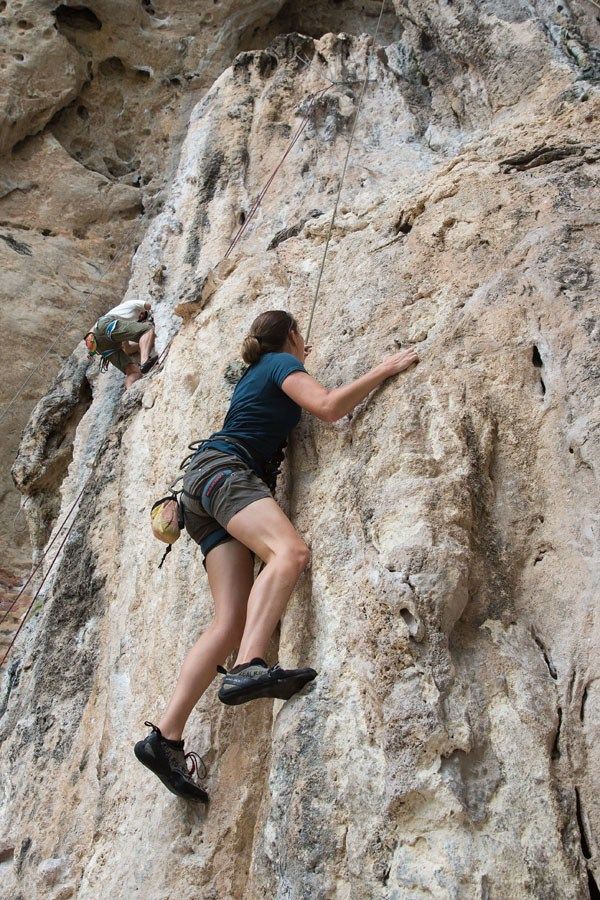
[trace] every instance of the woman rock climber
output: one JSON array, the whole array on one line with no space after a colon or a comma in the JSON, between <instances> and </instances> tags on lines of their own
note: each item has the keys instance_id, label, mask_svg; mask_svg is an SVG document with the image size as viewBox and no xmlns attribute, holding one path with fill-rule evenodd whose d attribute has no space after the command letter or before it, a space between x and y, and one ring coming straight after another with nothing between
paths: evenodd
<instances>
[{"instance_id":1,"label":"woman rock climber","mask_svg":"<svg viewBox=\"0 0 600 900\"><path fill-rule=\"evenodd\" d=\"M309 351L292 316L286 311L267 311L256 318L242 346L242 357L249 367L236 385L222 430L205 440L186 468L181 499L186 530L201 547L215 607L214 620L186 655L174 692L161 718L147 737L134 746L136 757L156 774L175 795L206 803L208 795L195 781L197 754L185 754L182 732L192 710L213 679L218 668L224 675L217 695L224 704L236 705L260 697L289 698L318 675L312 668L288 669L267 665L264 659L272 635L282 616L297 581L311 559L309 549L272 496L274 478L271 463L300 419L302 408L325 422L334 422L352 411L375 387L419 361L414 350L399 351L350 384L329 391L307 373L303 364ZM237 646L237 659L229 673L220 667ZM265 565L254 580L254 554L262 560Z\"/></svg>"}]
</instances>

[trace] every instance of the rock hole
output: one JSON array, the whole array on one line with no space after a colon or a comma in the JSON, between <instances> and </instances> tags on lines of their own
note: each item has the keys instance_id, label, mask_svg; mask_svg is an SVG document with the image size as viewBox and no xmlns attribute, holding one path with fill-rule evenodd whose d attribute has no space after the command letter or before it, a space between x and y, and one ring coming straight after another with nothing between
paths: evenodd
<instances>
[{"instance_id":1,"label":"rock hole","mask_svg":"<svg viewBox=\"0 0 600 900\"><path fill-rule=\"evenodd\" d=\"M150 79L151 75L150 70L142 68L135 69L136 76L142 80L146 80Z\"/></svg>"},{"instance_id":2,"label":"rock hole","mask_svg":"<svg viewBox=\"0 0 600 900\"><path fill-rule=\"evenodd\" d=\"M24 54L23 54L19 52L15 52L13 55L14 58L18 61L23 61L24 59Z\"/></svg>"},{"instance_id":3,"label":"rock hole","mask_svg":"<svg viewBox=\"0 0 600 900\"><path fill-rule=\"evenodd\" d=\"M562 722L562 709L559 705L557 709L558 717L558 723L556 732L551 753L551 759L556 760L560 758L560 753L559 744L561 732Z\"/></svg>"},{"instance_id":4,"label":"rock hole","mask_svg":"<svg viewBox=\"0 0 600 900\"><path fill-rule=\"evenodd\" d=\"M538 347L534 344L532 348L532 355L531 359L532 363L535 368L543 368L543 360L540 354ZM540 376L540 384L542 396L544 396L546 392L546 388L544 380Z\"/></svg>"},{"instance_id":5,"label":"rock hole","mask_svg":"<svg viewBox=\"0 0 600 900\"><path fill-rule=\"evenodd\" d=\"M79 105L76 110L78 117L85 121L89 120L89 112L87 108L83 105Z\"/></svg>"},{"instance_id":6,"label":"rock hole","mask_svg":"<svg viewBox=\"0 0 600 900\"><path fill-rule=\"evenodd\" d=\"M2 2L0 2L0 12L2 12L6 9L7 3L4 1L6 0L2 0Z\"/></svg>"},{"instance_id":7,"label":"rock hole","mask_svg":"<svg viewBox=\"0 0 600 900\"><path fill-rule=\"evenodd\" d=\"M238 215L238 223L239 225L243 225L245 223L246 219L246 213L242 210L241 209Z\"/></svg>"},{"instance_id":8,"label":"rock hole","mask_svg":"<svg viewBox=\"0 0 600 900\"><path fill-rule=\"evenodd\" d=\"M532 352L532 364L537 368L543 368L543 361L539 352L537 345L533 345Z\"/></svg>"},{"instance_id":9,"label":"rock hole","mask_svg":"<svg viewBox=\"0 0 600 900\"><path fill-rule=\"evenodd\" d=\"M400 610L400 614L406 625L412 637L418 633L418 621L407 608L403 608Z\"/></svg>"},{"instance_id":10,"label":"rock hole","mask_svg":"<svg viewBox=\"0 0 600 900\"><path fill-rule=\"evenodd\" d=\"M551 659L547 649L542 641L532 628L532 636L534 641L542 653L545 662L549 672L553 680L557 681L557 671Z\"/></svg>"},{"instance_id":11,"label":"rock hole","mask_svg":"<svg viewBox=\"0 0 600 900\"><path fill-rule=\"evenodd\" d=\"M125 67L122 61L119 57L113 56L102 61L99 66L100 73L104 75L108 75L123 74L125 71Z\"/></svg>"},{"instance_id":12,"label":"rock hole","mask_svg":"<svg viewBox=\"0 0 600 900\"><path fill-rule=\"evenodd\" d=\"M600 891L594 877L593 873L588 868L588 885L590 900L600 900Z\"/></svg>"},{"instance_id":13,"label":"rock hole","mask_svg":"<svg viewBox=\"0 0 600 900\"><path fill-rule=\"evenodd\" d=\"M58 25L71 29L89 32L100 30L102 27L102 23L92 10L84 6L70 6L62 4L53 10L53 14L56 18Z\"/></svg>"},{"instance_id":14,"label":"rock hole","mask_svg":"<svg viewBox=\"0 0 600 900\"><path fill-rule=\"evenodd\" d=\"M407 219L406 220L403 212L395 225L393 229L393 233L397 235L400 234L404 234L406 235L410 233L413 227L412 223Z\"/></svg>"},{"instance_id":15,"label":"rock hole","mask_svg":"<svg viewBox=\"0 0 600 900\"><path fill-rule=\"evenodd\" d=\"M0 864L7 862L13 859L14 855L14 847L7 848L3 848L0 852Z\"/></svg>"},{"instance_id":16,"label":"rock hole","mask_svg":"<svg viewBox=\"0 0 600 900\"><path fill-rule=\"evenodd\" d=\"M579 717L581 722L583 722L585 717L585 706L587 701L588 693L588 685L586 685L583 690L580 708Z\"/></svg>"},{"instance_id":17,"label":"rock hole","mask_svg":"<svg viewBox=\"0 0 600 900\"><path fill-rule=\"evenodd\" d=\"M574 449L571 445L569 448L569 453L572 454L574 453Z\"/></svg>"},{"instance_id":18,"label":"rock hole","mask_svg":"<svg viewBox=\"0 0 600 900\"><path fill-rule=\"evenodd\" d=\"M32 28L33 26L34 25L30 22L26 20L19 20L17 24L19 28L27 30Z\"/></svg>"},{"instance_id":19,"label":"rock hole","mask_svg":"<svg viewBox=\"0 0 600 900\"><path fill-rule=\"evenodd\" d=\"M422 32L420 38L420 44L421 48L424 52L428 52L432 50L434 46L433 42L430 36L426 32Z\"/></svg>"},{"instance_id":20,"label":"rock hole","mask_svg":"<svg viewBox=\"0 0 600 900\"><path fill-rule=\"evenodd\" d=\"M580 835L582 852L585 859L588 860L591 858L591 853L588 840L585 826L583 818L583 814L579 790L576 786L575 788L576 804L576 811L577 819Z\"/></svg>"}]
</instances>

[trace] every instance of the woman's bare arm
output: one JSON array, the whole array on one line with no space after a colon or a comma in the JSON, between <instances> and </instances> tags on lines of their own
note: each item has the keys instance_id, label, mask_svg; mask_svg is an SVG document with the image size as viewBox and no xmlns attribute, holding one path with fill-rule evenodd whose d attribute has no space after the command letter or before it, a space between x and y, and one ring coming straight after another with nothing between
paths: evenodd
<instances>
[{"instance_id":1,"label":"woman's bare arm","mask_svg":"<svg viewBox=\"0 0 600 900\"><path fill-rule=\"evenodd\" d=\"M402 350L351 383L329 391L307 373L297 372L291 374L282 382L282 390L304 409L326 422L333 422L346 415L374 389L390 377L403 371L420 360L414 350Z\"/></svg>"}]
</instances>

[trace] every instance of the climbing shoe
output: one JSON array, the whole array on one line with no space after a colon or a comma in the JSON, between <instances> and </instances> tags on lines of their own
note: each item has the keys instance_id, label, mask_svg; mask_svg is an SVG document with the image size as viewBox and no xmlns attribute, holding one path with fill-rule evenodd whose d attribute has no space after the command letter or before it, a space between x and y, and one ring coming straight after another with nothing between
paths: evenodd
<instances>
[{"instance_id":1,"label":"climbing shoe","mask_svg":"<svg viewBox=\"0 0 600 900\"><path fill-rule=\"evenodd\" d=\"M153 729L146 738L137 742L134 747L135 756L142 764L155 773L165 786L175 795L196 802L208 802L208 794L198 786L193 777L195 775L202 778L206 777L206 769L199 755L193 751L184 754L184 741L172 741L163 737L159 728L150 722L144 724ZM199 776L199 765L201 765L203 772Z\"/></svg>"},{"instance_id":2,"label":"climbing shoe","mask_svg":"<svg viewBox=\"0 0 600 900\"><path fill-rule=\"evenodd\" d=\"M151 357L143 364L140 367L142 374L147 374L154 366L158 362L158 357L159 356L155 355Z\"/></svg>"},{"instance_id":3,"label":"climbing shoe","mask_svg":"<svg viewBox=\"0 0 600 900\"><path fill-rule=\"evenodd\" d=\"M218 692L218 698L226 705L236 705L260 698L276 698L286 700L299 691L309 682L316 678L317 673L313 668L294 669L286 670L277 665L269 667L262 659L255 658L251 662L234 667L229 673L221 666L217 667L218 671L225 675Z\"/></svg>"}]
</instances>

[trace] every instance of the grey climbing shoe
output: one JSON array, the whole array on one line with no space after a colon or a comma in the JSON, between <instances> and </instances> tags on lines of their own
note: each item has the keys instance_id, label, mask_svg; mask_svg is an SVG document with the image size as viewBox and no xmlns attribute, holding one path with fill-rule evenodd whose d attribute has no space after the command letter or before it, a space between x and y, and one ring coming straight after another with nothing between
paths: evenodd
<instances>
[{"instance_id":1,"label":"grey climbing shoe","mask_svg":"<svg viewBox=\"0 0 600 900\"><path fill-rule=\"evenodd\" d=\"M145 363L140 366L140 370L143 374L147 374L154 366L158 361L158 356L154 355L149 358Z\"/></svg>"},{"instance_id":2,"label":"grey climbing shoe","mask_svg":"<svg viewBox=\"0 0 600 900\"><path fill-rule=\"evenodd\" d=\"M226 705L237 705L259 698L277 698L286 700L299 691L308 683L316 678L317 672L311 668L294 669L286 670L277 665L269 667L262 659L256 658L249 663L234 667L228 674L222 666L217 667L219 672L225 675L218 692L218 698Z\"/></svg>"},{"instance_id":3,"label":"grey climbing shoe","mask_svg":"<svg viewBox=\"0 0 600 900\"><path fill-rule=\"evenodd\" d=\"M165 786L174 794L185 799L197 802L207 803L209 799L208 795L196 782L193 777L199 773L198 765L201 764L203 771L202 778L206 777L206 769L199 755L192 751L184 754L184 741L171 741L163 737L158 727L149 722L144 723L153 730L146 738L137 742L134 747L135 756L142 764L155 773ZM188 759L191 764L188 768Z\"/></svg>"}]
</instances>

